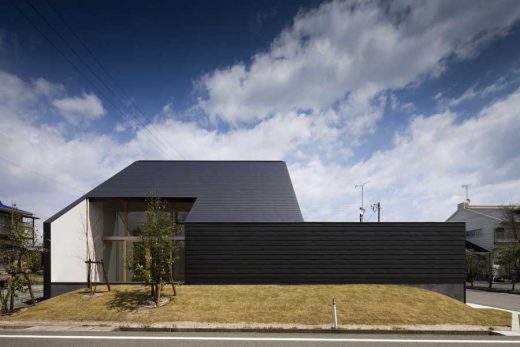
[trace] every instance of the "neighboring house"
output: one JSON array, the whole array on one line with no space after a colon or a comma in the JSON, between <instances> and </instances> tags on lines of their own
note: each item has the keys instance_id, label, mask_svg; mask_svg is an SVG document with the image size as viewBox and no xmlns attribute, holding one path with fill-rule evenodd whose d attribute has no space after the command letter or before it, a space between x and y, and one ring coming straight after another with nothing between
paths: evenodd
<instances>
[{"instance_id":1,"label":"neighboring house","mask_svg":"<svg viewBox=\"0 0 520 347\"><path fill-rule=\"evenodd\" d=\"M511 244L516 241L512 230L505 228L501 223L504 217L503 212L504 206L498 205L470 205L466 202L457 205L457 210L446 220L449 222L465 222L466 228L466 244L468 249L472 249L481 252L488 252L505 245Z\"/></svg>"},{"instance_id":2,"label":"neighboring house","mask_svg":"<svg viewBox=\"0 0 520 347\"><path fill-rule=\"evenodd\" d=\"M191 283L388 283L415 285L437 291L464 301L464 223L304 223L286 164L282 161L136 161L44 222L45 269L44 274L44 296L49 297L85 286L87 272L86 259L103 260L111 283L134 283L130 264L134 244L145 221L145 200L152 194L166 202L172 225L176 220L180 225L180 232L173 236L184 248L177 253L179 259L174 266L175 279ZM93 275L95 283L105 281L99 266Z\"/></svg>"},{"instance_id":3,"label":"neighboring house","mask_svg":"<svg viewBox=\"0 0 520 347\"><path fill-rule=\"evenodd\" d=\"M34 222L37 218L33 213L25 211L19 209L15 206L10 206L3 204L0 200L0 237L5 239L5 235L7 234L12 222L13 218L17 217L21 219L27 229L28 234L32 241L32 246L35 246L35 227ZM1 242L0 245L1 248Z\"/></svg>"}]
</instances>

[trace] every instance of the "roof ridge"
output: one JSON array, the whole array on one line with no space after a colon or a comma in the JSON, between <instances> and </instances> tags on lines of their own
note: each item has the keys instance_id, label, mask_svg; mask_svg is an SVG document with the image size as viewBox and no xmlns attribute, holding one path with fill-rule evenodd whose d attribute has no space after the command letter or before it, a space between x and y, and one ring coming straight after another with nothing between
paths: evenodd
<instances>
[{"instance_id":1,"label":"roof ridge","mask_svg":"<svg viewBox=\"0 0 520 347\"><path fill-rule=\"evenodd\" d=\"M468 208L502 208L506 205L468 205L467 209Z\"/></svg>"},{"instance_id":2,"label":"roof ridge","mask_svg":"<svg viewBox=\"0 0 520 347\"><path fill-rule=\"evenodd\" d=\"M465 209L476 214L490 218L496 220L501 221L501 219L490 215L476 210L474 209L469 208Z\"/></svg>"},{"instance_id":3,"label":"roof ridge","mask_svg":"<svg viewBox=\"0 0 520 347\"><path fill-rule=\"evenodd\" d=\"M283 160L137 160L134 162L286 162Z\"/></svg>"}]
</instances>

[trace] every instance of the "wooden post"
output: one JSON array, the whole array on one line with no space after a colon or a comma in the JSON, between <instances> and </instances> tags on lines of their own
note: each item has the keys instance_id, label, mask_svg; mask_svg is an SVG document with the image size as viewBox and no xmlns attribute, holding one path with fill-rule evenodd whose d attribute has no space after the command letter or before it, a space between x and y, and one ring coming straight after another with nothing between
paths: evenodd
<instances>
[{"instance_id":1,"label":"wooden post","mask_svg":"<svg viewBox=\"0 0 520 347\"><path fill-rule=\"evenodd\" d=\"M87 265L87 286L90 294L92 294L92 289L91 272L91 262L90 258L85 262Z\"/></svg>"},{"instance_id":2,"label":"wooden post","mask_svg":"<svg viewBox=\"0 0 520 347\"><path fill-rule=\"evenodd\" d=\"M104 266L104 262L102 259L100 262L102 266L102 268L104 279L108 289L108 291L111 291L111 289L108 276L107 275L106 270Z\"/></svg>"}]
</instances>

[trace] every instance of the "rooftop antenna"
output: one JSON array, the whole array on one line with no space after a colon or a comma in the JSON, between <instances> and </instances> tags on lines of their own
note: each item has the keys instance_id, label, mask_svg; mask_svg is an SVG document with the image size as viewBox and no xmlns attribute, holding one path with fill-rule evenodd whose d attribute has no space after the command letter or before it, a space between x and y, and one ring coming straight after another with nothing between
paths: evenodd
<instances>
[{"instance_id":1,"label":"rooftop antenna","mask_svg":"<svg viewBox=\"0 0 520 347\"><path fill-rule=\"evenodd\" d=\"M359 184L355 185L355 188L361 188L361 206L359 210L359 216L360 222L363 222L363 218L365 210L364 207L364 185L365 185L370 181L366 181L366 182Z\"/></svg>"},{"instance_id":2,"label":"rooftop antenna","mask_svg":"<svg viewBox=\"0 0 520 347\"><path fill-rule=\"evenodd\" d=\"M464 184L460 186L463 188L465 188L465 193L466 203L469 204L470 202L470 200L468 196L470 184Z\"/></svg>"}]
</instances>

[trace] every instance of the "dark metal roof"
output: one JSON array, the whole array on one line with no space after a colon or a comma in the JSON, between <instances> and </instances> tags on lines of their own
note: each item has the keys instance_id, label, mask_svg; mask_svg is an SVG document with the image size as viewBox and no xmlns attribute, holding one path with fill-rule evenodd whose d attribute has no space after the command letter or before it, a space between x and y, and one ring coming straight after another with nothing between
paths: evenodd
<instances>
[{"instance_id":1,"label":"dark metal roof","mask_svg":"<svg viewBox=\"0 0 520 347\"><path fill-rule=\"evenodd\" d=\"M196 198L195 202L187 218L186 222L303 222L301 213L285 162L281 161L136 161L45 222L51 222L67 211L84 198L144 198L154 195L164 198Z\"/></svg>"},{"instance_id":2,"label":"dark metal roof","mask_svg":"<svg viewBox=\"0 0 520 347\"><path fill-rule=\"evenodd\" d=\"M471 250L478 253L487 252L489 252L490 251L486 249L475 244L471 242L466 240L465 243L466 244L465 247L466 249Z\"/></svg>"}]
</instances>

